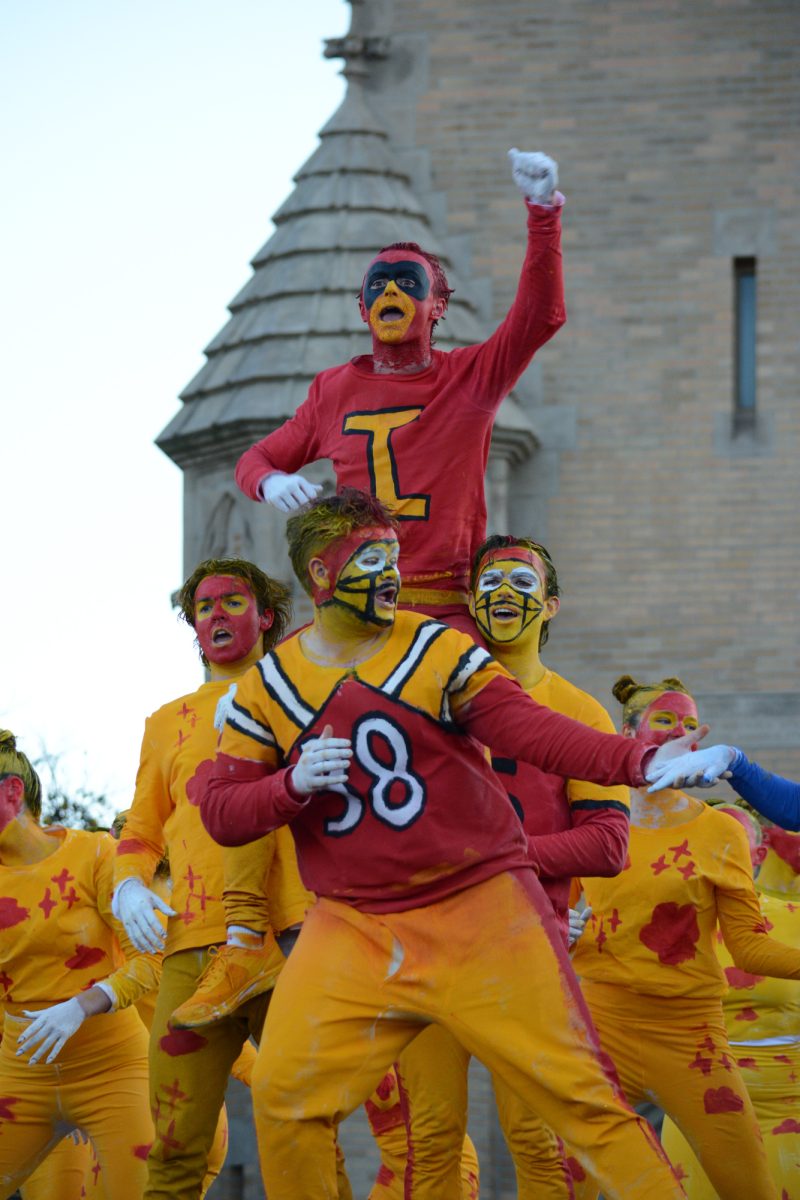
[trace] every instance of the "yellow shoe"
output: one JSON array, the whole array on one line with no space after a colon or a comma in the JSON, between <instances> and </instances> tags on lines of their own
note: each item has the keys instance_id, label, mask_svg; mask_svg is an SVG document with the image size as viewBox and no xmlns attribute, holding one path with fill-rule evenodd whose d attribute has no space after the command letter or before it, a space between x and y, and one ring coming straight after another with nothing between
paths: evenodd
<instances>
[{"instance_id":1,"label":"yellow shoe","mask_svg":"<svg viewBox=\"0 0 800 1200\"><path fill-rule=\"evenodd\" d=\"M176 1028L193 1028L211 1023L235 1012L245 1001L272 989L286 960L271 933L266 937L264 946L258 949L249 949L227 944L210 949L211 960L199 979L195 993L173 1012L169 1022Z\"/></svg>"}]
</instances>

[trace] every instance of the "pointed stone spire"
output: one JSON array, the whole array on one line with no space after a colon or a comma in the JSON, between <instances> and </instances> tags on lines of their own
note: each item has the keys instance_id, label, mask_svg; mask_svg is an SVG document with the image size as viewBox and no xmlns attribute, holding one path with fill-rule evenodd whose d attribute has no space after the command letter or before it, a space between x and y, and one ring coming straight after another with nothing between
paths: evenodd
<instances>
[{"instance_id":1,"label":"pointed stone spire","mask_svg":"<svg viewBox=\"0 0 800 1200\"><path fill-rule=\"evenodd\" d=\"M181 466L189 462L213 429L215 441L241 440L242 448L289 417L305 397L311 379L322 369L371 350L371 340L358 312L356 295L366 264L377 249L396 240L414 240L441 257L455 290L446 319L437 328L437 345L468 344L484 336L475 305L453 271L448 249L437 237L390 145L389 135L369 107L362 82L364 56L377 57L388 52L388 38L348 36L335 52L345 55L348 87L341 106L320 132L320 144L295 177L295 189L274 215L275 231L252 261L254 274L230 304L231 319L206 348L207 363L181 394L184 407L157 439L160 447ZM354 0L354 17L366 7Z\"/></svg>"}]
</instances>

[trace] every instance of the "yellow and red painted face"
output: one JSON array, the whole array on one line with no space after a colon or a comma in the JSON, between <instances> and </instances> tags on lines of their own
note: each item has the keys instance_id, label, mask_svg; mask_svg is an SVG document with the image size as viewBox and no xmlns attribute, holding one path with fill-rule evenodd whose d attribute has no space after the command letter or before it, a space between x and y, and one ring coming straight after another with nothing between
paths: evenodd
<instances>
[{"instance_id":1,"label":"yellow and red painted face","mask_svg":"<svg viewBox=\"0 0 800 1200\"><path fill-rule=\"evenodd\" d=\"M12 774L0 775L0 834L20 814L24 801L24 783L20 777Z\"/></svg>"},{"instance_id":2,"label":"yellow and red painted face","mask_svg":"<svg viewBox=\"0 0 800 1200\"><path fill-rule=\"evenodd\" d=\"M535 636L537 647L542 622L555 614L548 610L546 594L546 570L541 558L529 548L512 546L488 552L480 562L472 598L476 623L489 644L505 645Z\"/></svg>"},{"instance_id":3,"label":"yellow and red painted face","mask_svg":"<svg viewBox=\"0 0 800 1200\"><path fill-rule=\"evenodd\" d=\"M213 575L205 577L198 586L194 598L194 625L200 647L207 660L218 665L238 662L249 655L263 634L273 623L274 615L270 609L260 614L253 592L245 581L237 577L225 575Z\"/></svg>"},{"instance_id":4,"label":"yellow and red painted face","mask_svg":"<svg viewBox=\"0 0 800 1200\"><path fill-rule=\"evenodd\" d=\"M387 250L371 262L364 277L361 296L364 319L368 322L374 338L383 344L392 345L429 338L433 320L442 315L443 309L442 301L433 296L433 279L431 269L424 257L407 250Z\"/></svg>"},{"instance_id":5,"label":"yellow and red painted face","mask_svg":"<svg viewBox=\"0 0 800 1200\"><path fill-rule=\"evenodd\" d=\"M800 833L787 831L777 826L772 826L764 830L763 838L764 846L775 853L791 870L792 874L796 875L800 874Z\"/></svg>"},{"instance_id":6,"label":"yellow and red painted face","mask_svg":"<svg viewBox=\"0 0 800 1200\"><path fill-rule=\"evenodd\" d=\"M327 568L329 583L327 587L314 586L314 599L317 606L333 604L350 612L363 622L380 626L390 626L394 620L401 581L398 567L399 543L392 529L362 528L332 543L318 556Z\"/></svg>"},{"instance_id":7,"label":"yellow and red painted face","mask_svg":"<svg viewBox=\"0 0 800 1200\"><path fill-rule=\"evenodd\" d=\"M667 691L657 695L642 713L636 732L636 738L652 745L661 745L668 741L677 739L698 729L699 723L696 704L692 698L686 694L672 691Z\"/></svg>"}]
</instances>

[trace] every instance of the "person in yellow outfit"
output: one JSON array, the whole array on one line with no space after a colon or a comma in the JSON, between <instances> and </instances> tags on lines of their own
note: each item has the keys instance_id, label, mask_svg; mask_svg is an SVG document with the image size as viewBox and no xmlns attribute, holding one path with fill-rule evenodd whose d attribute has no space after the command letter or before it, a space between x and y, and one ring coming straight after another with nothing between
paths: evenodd
<instances>
[{"instance_id":1,"label":"person in yellow outfit","mask_svg":"<svg viewBox=\"0 0 800 1200\"><path fill-rule=\"evenodd\" d=\"M159 957L135 951L111 912L114 842L108 835L40 825L41 785L34 770L8 730L0 732L0 980L4 1013L0 1063L0 1198L6 1200L72 1127L88 1133L106 1177L108 1200L140 1200L145 1183L147 1153L154 1135L147 1090L147 1035L132 1005L159 982Z\"/></svg>"},{"instance_id":2,"label":"person in yellow outfit","mask_svg":"<svg viewBox=\"0 0 800 1200\"><path fill-rule=\"evenodd\" d=\"M313 503L286 523L293 568L315 602L314 622L272 650L240 680L201 807L204 824L221 844L242 845L290 822L304 884L317 896L276 987L252 1084L263 1181L270 1200L329 1200L336 1196L335 1135L337 1121L367 1099L403 1049L428 1023L441 1023L578 1147L610 1198L679 1197L682 1192L650 1132L621 1100L604 1071L555 920L531 865L522 828L481 747L539 764L547 772L630 786L688 766L682 745L658 750L591 729L539 705L469 636L424 616L396 610L400 582L395 520L374 497L348 490Z\"/></svg>"},{"instance_id":3,"label":"person in yellow outfit","mask_svg":"<svg viewBox=\"0 0 800 1200\"><path fill-rule=\"evenodd\" d=\"M729 988L722 1001L725 1021L732 1050L758 1119L774 1184L783 1200L800 1200L800 983L741 971L718 934L717 951ZM756 817L742 808L725 805L718 808L742 822L750 844L762 919L776 938L800 948L800 836L769 825L763 832ZM665 1121L661 1140L680 1173L689 1200L717 1200L718 1195L685 1138L671 1120Z\"/></svg>"},{"instance_id":4,"label":"person in yellow outfit","mask_svg":"<svg viewBox=\"0 0 800 1200\"><path fill-rule=\"evenodd\" d=\"M269 995L247 1000L236 1014L201 1031L176 1029L171 1013L192 994L199 976L226 938L222 851L203 829L198 807L211 769L217 738L213 723L217 703L236 679L281 637L289 614L288 591L251 563L237 558L206 560L189 576L180 593L181 614L194 629L210 678L202 687L163 706L147 720L134 798L116 854L114 906L135 944L156 949L164 938L156 912L168 915L162 978L154 1013L150 1043L150 1088L156 1135L149 1155L146 1200L195 1200L203 1181L230 1071L249 1035L259 1035ZM240 851L241 895L268 894L276 930L301 920L308 900L297 874L294 850L288 831L282 831ZM151 887L154 871L166 851L169 856L173 890L168 905ZM270 935L274 977L285 960Z\"/></svg>"},{"instance_id":5,"label":"person in yellow outfit","mask_svg":"<svg viewBox=\"0 0 800 1200\"><path fill-rule=\"evenodd\" d=\"M515 676L534 701L604 732L614 732L613 722L601 704L542 663L541 654L560 604L557 570L547 549L533 540L494 534L479 547L472 567L470 611L493 656ZM531 858L567 943L569 890L573 876L617 874L625 862L628 841L629 789L607 788L558 775L547 775L529 763L495 755L491 761L524 828ZM433 1026L410 1044L394 1068L401 1081L407 1125L405 1184L414 1200L455 1194L457 1174L464 1178L461 1148L466 1125L468 1053L442 1026ZM560 1144L540 1120L501 1079L494 1082L501 1125L515 1163L519 1200L545 1200L564 1196L569 1185ZM385 1174L394 1169L400 1157L398 1129L376 1134Z\"/></svg>"},{"instance_id":6,"label":"person in yellow outfit","mask_svg":"<svg viewBox=\"0 0 800 1200\"><path fill-rule=\"evenodd\" d=\"M772 939L761 914L754 886L748 843L741 825L683 792L664 788L652 793L642 790L632 794L629 863L615 879L583 879L583 890L592 915L573 953L573 963L602 1045L614 1063L629 1103L653 1102L670 1115L696 1149L705 1170L722 1200L777 1200L755 1114L729 1041L720 1002L728 984L715 952L717 923L737 969L755 975L800 980L800 950ZM675 677L643 685L624 675L612 690L623 706L624 735L643 744L661 746L698 729L697 705ZM596 1196L599 1184L576 1165L575 1190L578 1197Z\"/></svg>"}]
</instances>

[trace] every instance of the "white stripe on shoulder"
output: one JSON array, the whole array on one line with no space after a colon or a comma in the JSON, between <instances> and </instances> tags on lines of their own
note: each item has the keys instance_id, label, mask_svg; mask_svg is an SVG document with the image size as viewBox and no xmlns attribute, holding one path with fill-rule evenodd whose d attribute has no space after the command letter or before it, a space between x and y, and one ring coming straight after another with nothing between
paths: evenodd
<instances>
[{"instance_id":1,"label":"white stripe on shoulder","mask_svg":"<svg viewBox=\"0 0 800 1200\"><path fill-rule=\"evenodd\" d=\"M257 665L267 691L294 723L304 729L312 722L316 714L303 700L288 677L283 672L274 654L270 651Z\"/></svg>"},{"instance_id":2,"label":"white stripe on shoulder","mask_svg":"<svg viewBox=\"0 0 800 1200\"><path fill-rule=\"evenodd\" d=\"M232 710L232 703L236 693L237 683L233 682L229 687L226 693L220 697L215 710L214 723L214 728L221 733Z\"/></svg>"},{"instance_id":3,"label":"white stripe on shoulder","mask_svg":"<svg viewBox=\"0 0 800 1200\"><path fill-rule=\"evenodd\" d=\"M446 690L449 696L464 688L474 674L493 658L490 653L485 649L476 645L462 657L447 685Z\"/></svg>"},{"instance_id":4,"label":"white stripe on shoulder","mask_svg":"<svg viewBox=\"0 0 800 1200\"><path fill-rule=\"evenodd\" d=\"M381 690L395 696L399 694L405 684L418 665L430 645L442 634L446 631L447 626L435 621L430 621L420 625L406 653L392 673L381 686Z\"/></svg>"},{"instance_id":5,"label":"white stripe on shoulder","mask_svg":"<svg viewBox=\"0 0 800 1200\"><path fill-rule=\"evenodd\" d=\"M239 704L233 698L226 720L227 724L236 731L252 738L261 744L269 746L275 746L275 739L269 727L256 720L248 710Z\"/></svg>"}]
</instances>

